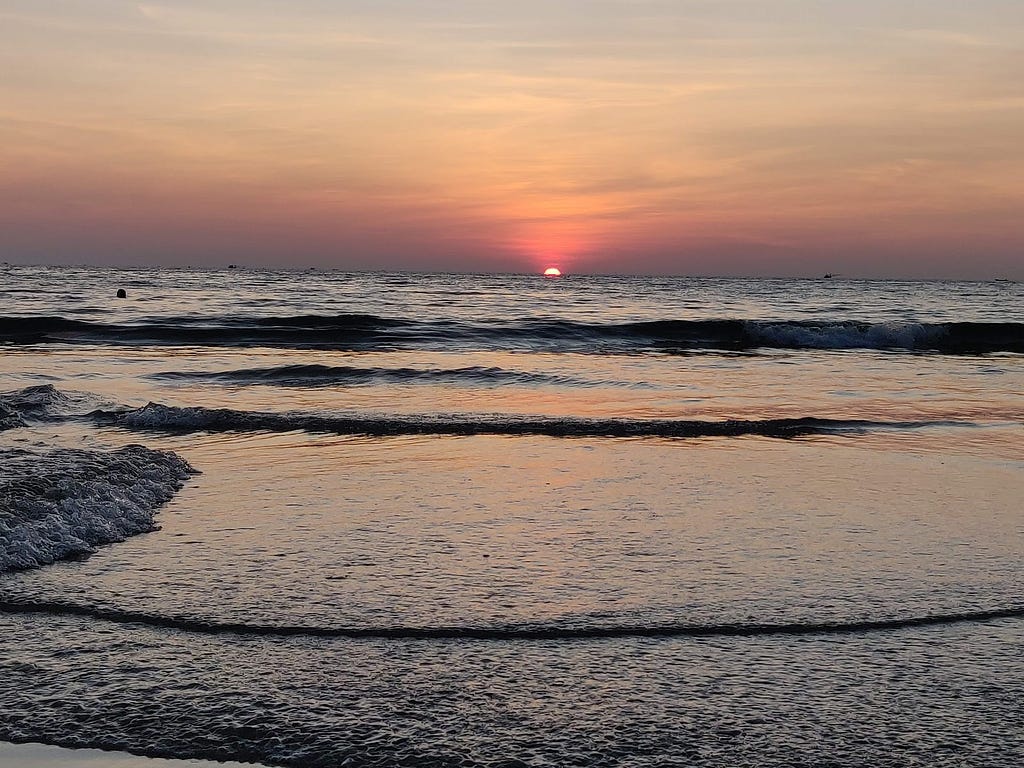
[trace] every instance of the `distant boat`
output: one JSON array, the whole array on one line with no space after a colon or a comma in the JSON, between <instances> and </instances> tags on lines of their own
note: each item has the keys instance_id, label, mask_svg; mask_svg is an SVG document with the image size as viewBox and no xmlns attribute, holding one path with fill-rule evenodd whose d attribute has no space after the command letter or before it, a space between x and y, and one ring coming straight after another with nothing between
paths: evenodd
<instances>
[{"instance_id":1,"label":"distant boat","mask_svg":"<svg viewBox=\"0 0 1024 768\"><path fill-rule=\"evenodd\" d=\"M837 276L833 273L826 273L823 275L823 279L831 279Z\"/></svg>"}]
</instances>

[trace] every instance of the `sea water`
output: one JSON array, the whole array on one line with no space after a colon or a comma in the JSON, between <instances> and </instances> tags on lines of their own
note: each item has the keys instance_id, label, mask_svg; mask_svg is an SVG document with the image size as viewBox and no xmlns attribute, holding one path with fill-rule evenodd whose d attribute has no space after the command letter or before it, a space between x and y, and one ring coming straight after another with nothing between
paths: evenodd
<instances>
[{"instance_id":1,"label":"sea water","mask_svg":"<svg viewBox=\"0 0 1024 768\"><path fill-rule=\"evenodd\" d=\"M4 267L0 283L0 739L292 766L1018 766L1024 757L1024 285L985 283L387 274L299 271Z\"/></svg>"}]
</instances>

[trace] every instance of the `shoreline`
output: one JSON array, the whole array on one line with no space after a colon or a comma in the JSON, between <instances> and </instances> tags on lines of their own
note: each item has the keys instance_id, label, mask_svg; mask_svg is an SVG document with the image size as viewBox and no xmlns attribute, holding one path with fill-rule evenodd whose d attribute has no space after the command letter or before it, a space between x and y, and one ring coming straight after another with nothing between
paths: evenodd
<instances>
[{"instance_id":1,"label":"shoreline","mask_svg":"<svg viewBox=\"0 0 1024 768\"><path fill-rule=\"evenodd\" d=\"M0 742L0 765L15 768L222 768L253 768L259 764L203 760L156 758L139 756L124 752L85 748L81 749L72 749L33 742L23 743Z\"/></svg>"}]
</instances>

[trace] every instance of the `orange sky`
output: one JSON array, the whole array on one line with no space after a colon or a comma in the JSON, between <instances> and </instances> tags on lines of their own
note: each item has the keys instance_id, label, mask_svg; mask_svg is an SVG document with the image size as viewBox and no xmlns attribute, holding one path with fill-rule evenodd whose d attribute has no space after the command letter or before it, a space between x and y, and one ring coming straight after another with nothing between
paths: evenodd
<instances>
[{"instance_id":1,"label":"orange sky","mask_svg":"<svg viewBox=\"0 0 1024 768\"><path fill-rule=\"evenodd\" d=\"M564 271L696 274L815 275L1024 278L1024 2L985 0L971 3L899 0L850 3L798 0L576 0L565 2L338 0L166 2L7 0L0 9L0 260L15 262L220 265L227 264L532 271L557 263Z\"/></svg>"}]
</instances>

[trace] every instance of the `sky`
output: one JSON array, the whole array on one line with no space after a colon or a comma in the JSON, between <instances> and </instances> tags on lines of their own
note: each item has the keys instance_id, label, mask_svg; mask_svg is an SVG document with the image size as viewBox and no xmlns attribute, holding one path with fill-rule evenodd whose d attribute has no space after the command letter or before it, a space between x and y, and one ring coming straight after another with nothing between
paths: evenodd
<instances>
[{"instance_id":1,"label":"sky","mask_svg":"<svg viewBox=\"0 0 1024 768\"><path fill-rule=\"evenodd\" d=\"M0 262L222 266L226 265L528 272L551 266L578 273L965 278L1024 278L1024 3L1019 0L434 0L220 0L140 3L115 0L0 0Z\"/></svg>"}]
</instances>

